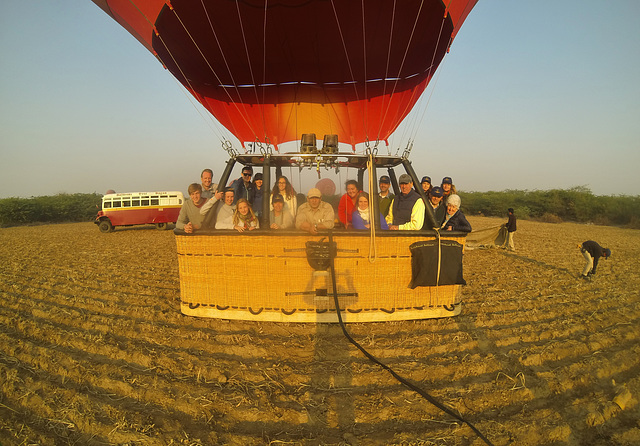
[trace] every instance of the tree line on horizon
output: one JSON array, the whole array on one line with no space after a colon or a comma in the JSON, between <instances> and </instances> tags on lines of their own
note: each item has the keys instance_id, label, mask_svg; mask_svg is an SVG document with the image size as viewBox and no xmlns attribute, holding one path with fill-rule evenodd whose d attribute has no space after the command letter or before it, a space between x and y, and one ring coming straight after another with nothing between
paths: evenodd
<instances>
[{"instance_id":1,"label":"tree line on horizon","mask_svg":"<svg viewBox=\"0 0 640 446\"><path fill-rule=\"evenodd\" d=\"M586 187L581 186L568 189L536 190L513 190L481 192L458 192L462 199L462 211L469 216L504 217L508 208L513 208L518 219L528 219L551 223L569 222L590 223L640 229L640 196L617 195L609 196L596 196ZM77 193L25 198L10 198L0 199L0 227L34 224L93 221L101 204L102 195L95 193Z\"/></svg>"}]
</instances>

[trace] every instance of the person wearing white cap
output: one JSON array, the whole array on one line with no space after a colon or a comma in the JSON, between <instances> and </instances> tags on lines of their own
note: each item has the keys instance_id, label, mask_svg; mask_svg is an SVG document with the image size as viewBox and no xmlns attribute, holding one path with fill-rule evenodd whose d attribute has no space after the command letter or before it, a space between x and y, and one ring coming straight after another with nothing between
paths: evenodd
<instances>
[{"instance_id":1,"label":"person wearing white cap","mask_svg":"<svg viewBox=\"0 0 640 446\"><path fill-rule=\"evenodd\" d=\"M461 201L460 197L456 194L452 194L447 199L446 203L447 211L445 219L441 227L443 230L452 231L471 232L472 230L470 223L467 220L464 214L460 211Z\"/></svg>"},{"instance_id":2,"label":"person wearing white cap","mask_svg":"<svg viewBox=\"0 0 640 446\"><path fill-rule=\"evenodd\" d=\"M389 212L386 218L390 230L421 230L423 226L425 214L425 204L413 187L413 182L410 176L405 173L400 176L398 181L401 193L395 197L390 207Z\"/></svg>"},{"instance_id":3,"label":"person wearing white cap","mask_svg":"<svg viewBox=\"0 0 640 446\"><path fill-rule=\"evenodd\" d=\"M330 229L334 227L334 221L335 215L332 206L328 203L322 201L322 196L320 190L316 188L311 188L307 195L307 202L302 204L298 209L296 216L295 225L297 229L301 229L315 235L322 229Z\"/></svg>"}]
</instances>

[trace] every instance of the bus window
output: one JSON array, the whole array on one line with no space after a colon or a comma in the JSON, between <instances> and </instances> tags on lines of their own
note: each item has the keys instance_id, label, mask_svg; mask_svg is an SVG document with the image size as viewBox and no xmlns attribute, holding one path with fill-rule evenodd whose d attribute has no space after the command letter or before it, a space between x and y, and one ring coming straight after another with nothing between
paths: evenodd
<instances>
[{"instance_id":1,"label":"bus window","mask_svg":"<svg viewBox=\"0 0 640 446\"><path fill-rule=\"evenodd\" d=\"M104 209L111 208L112 202L110 201L104 201L103 203L103 207Z\"/></svg>"},{"instance_id":2,"label":"bus window","mask_svg":"<svg viewBox=\"0 0 640 446\"><path fill-rule=\"evenodd\" d=\"M121 202L118 200L114 200L113 203L113 207L116 208L120 208L121 206Z\"/></svg>"},{"instance_id":3,"label":"bus window","mask_svg":"<svg viewBox=\"0 0 640 446\"><path fill-rule=\"evenodd\" d=\"M122 203L123 207L130 207L131 205L131 201L129 200L123 200Z\"/></svg>"},{"instance_id":4,"label":"bus window","mask_svg":"<svg viewBox=\"0 0 640 446\"><path fill-rule=\"evenodd\" d=\"M156 196L155 198L151 198L151 200L150 201L152 206L155 205L159 205L159 200Z\"/></svg>"},{"instance_id":5,"label":"bus window","mask_svg":"<svg viewBox=\"0 0 640 446\"><path fill-rule=\"evenodd\" d=\"M132 206L140 206L140 200L138 199L132 199Z\"/></svg>"},{"instance_id":6,"label":"bus window","mask_svg":"<svg viewBox=\"0 0 640 446\"><path fill-rule=\"evenodd\" d=\"M146 199L142 199L141 201L141 205L144 206L149 206L149 200L147 197Z\"/></svg>"}]
</instances>

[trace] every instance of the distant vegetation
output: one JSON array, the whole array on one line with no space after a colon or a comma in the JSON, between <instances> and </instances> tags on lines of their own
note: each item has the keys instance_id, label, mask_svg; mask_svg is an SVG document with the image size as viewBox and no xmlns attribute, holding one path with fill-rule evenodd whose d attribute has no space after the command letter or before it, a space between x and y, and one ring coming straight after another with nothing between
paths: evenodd
<instances>
[{"instance_id":1,"label":"distant vegetation","mask_svg":"<svg viewBox=\"0 0 640 446\"><path fill-rule=\"evenodd\" d=\"M92 194L60 194L52 196L46 196L27 198L12 198L0 199L0 227L12 226L25 224L94 221L98 210L95 205L100 206L102 195L94 193Z\"/></svg>"},{"instance_id":2,"label":"distant vegetation","mask_svg":"<svg viewBox=\"0 0 640 446\"><path fill-rule=\"evenodd\" d=\"M619 226L640 229L640 196L595 196L587 187L575 187L567 190L528 191L512 190L497 192L459 192L462 199L462 209L468 215L500 216L505 217L507 208L513 208L517 217L523 219L532 219L545 222L557 223L565 221Z\"/></svg>"},{"instance_id":3,"label":"distant vegetation","mask_svg":"<svg viewBox=\"0 0 640 446\"><path fill-rule=\"evenodd\" d=\"M476 215L505 217L506 208L513 207L517 217L521 219L532 219L540 221L555 223L566 221L619 226L640 229L640 196L595 196L587 187L576 187L566 190L528 191L512 190L497 192L460 192L463 210L468 216ZM12 198L0 199L0 227L12 226L26 224L93 221L101 202L101 194L65 194L28 198Z\"/></svg>"}]
</instances>

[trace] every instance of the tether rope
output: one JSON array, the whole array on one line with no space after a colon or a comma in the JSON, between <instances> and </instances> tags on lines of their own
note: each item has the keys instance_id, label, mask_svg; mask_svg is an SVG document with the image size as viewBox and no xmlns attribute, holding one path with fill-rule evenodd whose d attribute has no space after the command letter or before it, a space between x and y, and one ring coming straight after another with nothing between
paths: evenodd
<instances>
[{"instance_id":1,"label":"tether rope","mask_svg":"<svg viewBox=\"0 0 640 446\"><path fill-rule=\"evenodd\" d=\"M352 337L347 330L342 317L338 298L336 278L334 262L335 253L330 248L329 252L330 262L330 268L333 290L334 303L340 326L345 337L370 360L389 372L394 378L411 390L419 394L436 407L459 421L469 426L475 434L489 446L493 446L493 444L470 422L450 408L440 402L424 390L399 375L391 368L373 356ZM333 233L329 229L329 245L333 246Z\"/></svg>"},{"instance_id":2,"label":"tether rope","mask_svg":"<svg viewBox=\"0 0 640 446\"><path fill-rule=\"evenodd\" d=\"M373 177L372 173L373 169L373 154L370 153L367 161L368 179L368 184L370 193L369 198L370 220L370 233L369 260L370 263L374 263L377 257L376 242L376 226L375 222L379 220L379 215L380 213L378 207L372 207L372 200L377 200L377 196L373 198L372 193L374 190ZM357 202L355 206L359 206Z\"/></svg>"}]
</instances>

